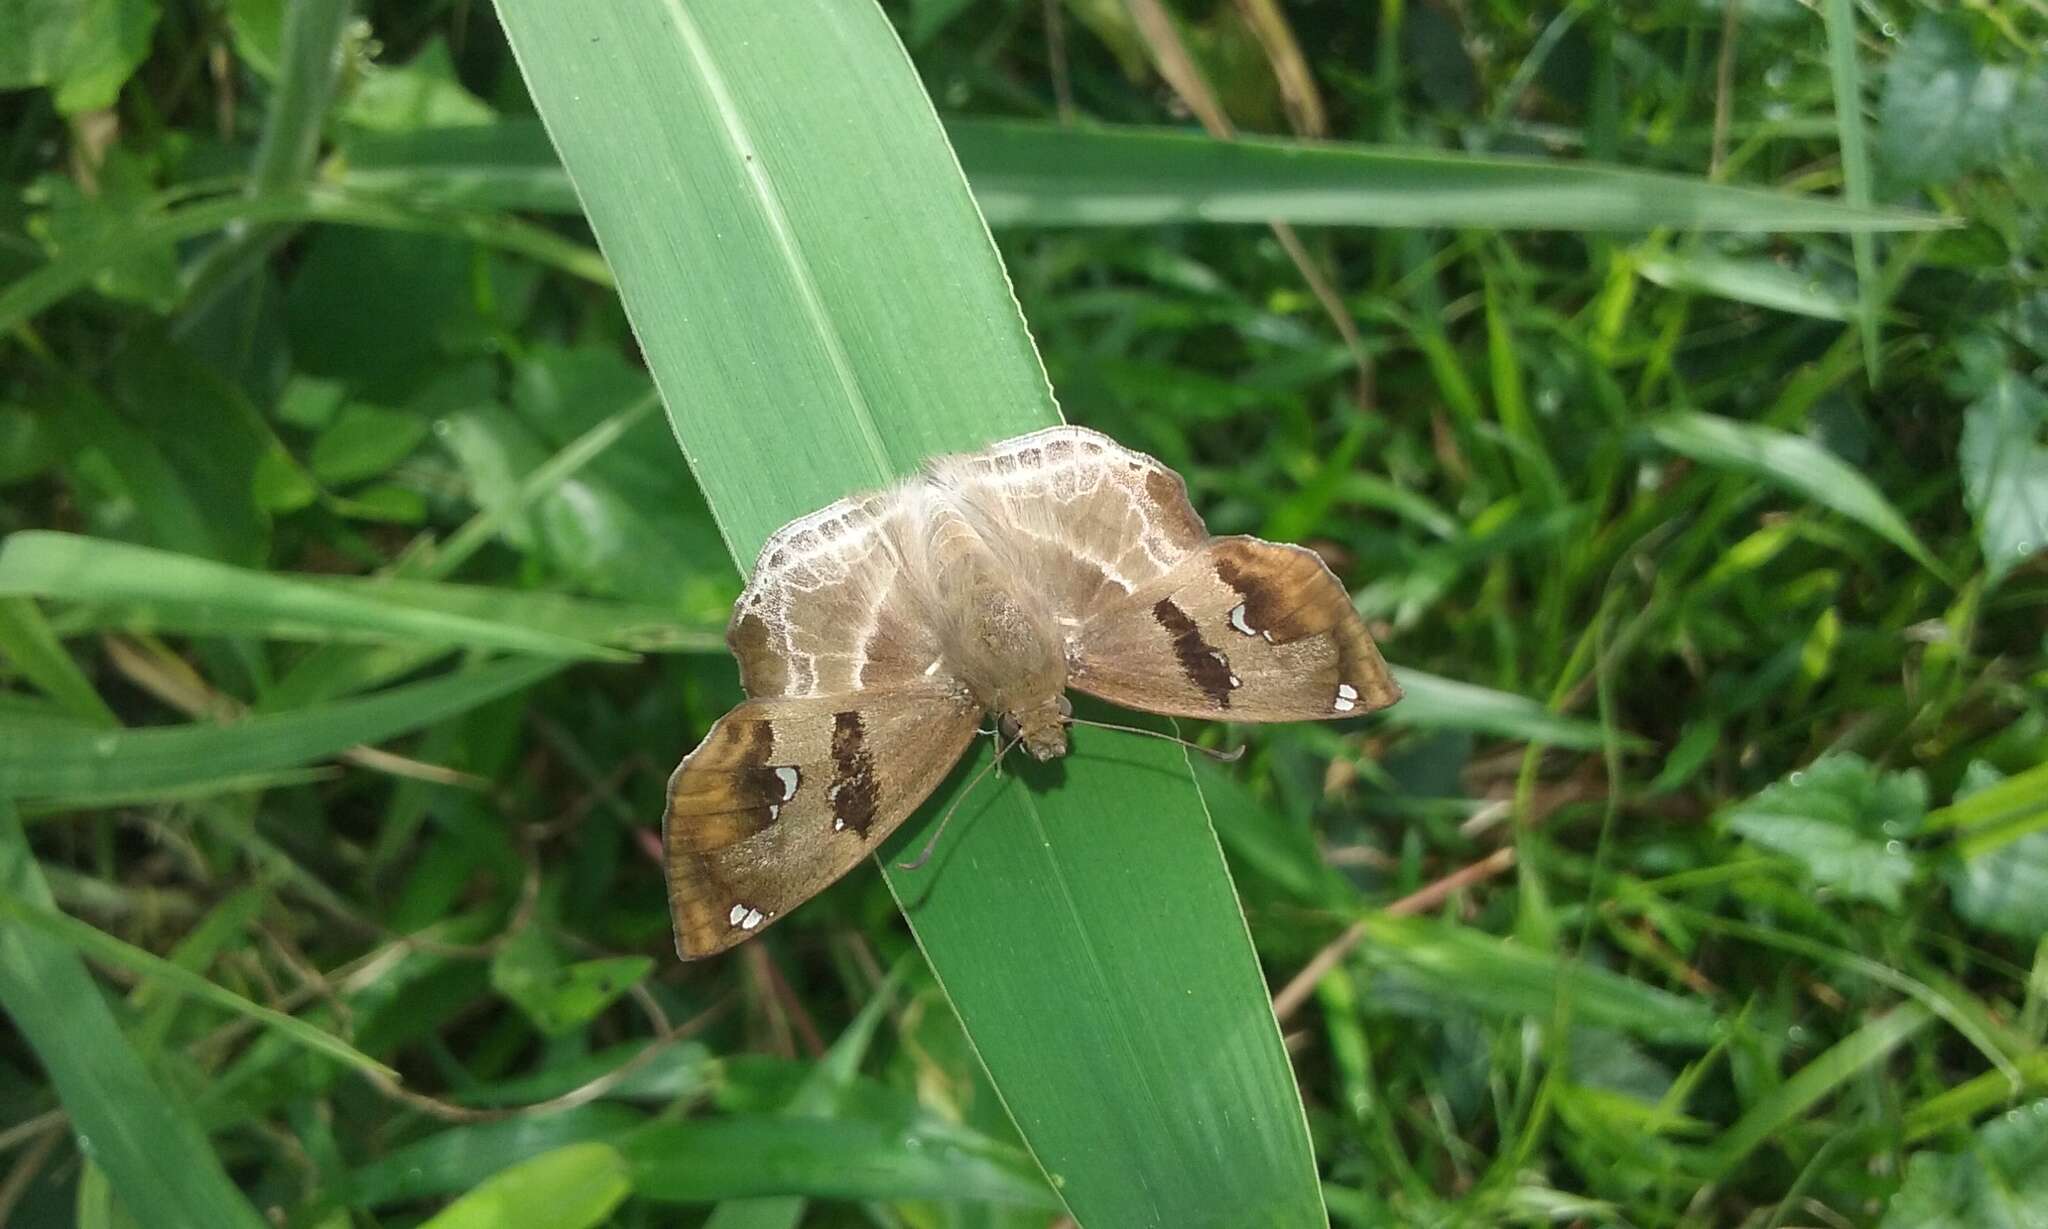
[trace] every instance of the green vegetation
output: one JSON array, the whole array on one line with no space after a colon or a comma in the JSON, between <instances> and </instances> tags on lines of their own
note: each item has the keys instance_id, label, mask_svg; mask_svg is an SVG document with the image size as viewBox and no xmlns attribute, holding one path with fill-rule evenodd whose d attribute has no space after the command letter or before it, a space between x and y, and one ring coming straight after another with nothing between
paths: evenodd
<instances>
[{"instance_id":1,"label":"green vegetation","mask_svg":"<svg viewBox=\"0 0 2048 1229\"><path fill-rule=\"evenodd\" d=\"M2048 1207L2048 97L2039 5L1676 0L1629 6L1152 0L350 5L344 0L0 0L0 226L0 1168L0 1222L39 1225L386 1227L1267 1225L2014 1226ZM1058 409L1178 467L1213 528L1314 544L1351 586L1409 694L1386 715L1349 724L1183 730L1247 757L1190 768L1170 745L1095 731L1060 772L984 784L922 872L859 870L756 942L702 965L674 960L654 838L667 771L740 693L719 632L755 547L780 522L919 462L1049 422ZM934 805L890 849L922 843Z\"/></svg>"}]
</instances>

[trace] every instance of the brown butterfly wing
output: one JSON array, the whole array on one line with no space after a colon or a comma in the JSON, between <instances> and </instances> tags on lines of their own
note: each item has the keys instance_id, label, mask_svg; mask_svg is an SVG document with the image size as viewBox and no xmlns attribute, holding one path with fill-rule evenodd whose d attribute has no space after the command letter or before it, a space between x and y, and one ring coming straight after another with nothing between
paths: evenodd
<instances>
[{"instance_id":1,"label":"brown butterfly wing","mask_svg":"<svg viewBox=\"0 0 2048 1229\"><path fill-rule=\"evenodd\" d=\"M899 488L843 500L780 528L761 548L752 578L735 605L726 638L740 666L743 687L752 698L835 696L925 680L924 671L941 653L931 613L916 606L915 587L905 583L904 537L914 532L912 500Z\"/></svg>"},{"instance_id":2,"label":"brown butterfly wing","mask_svg":"<svg viewBox=\"0 0 2048 1229\"><path fill-rule=\"evenodd\" d=\"M1328 719L1358 716L1394 703L1401 694L1342 584L1313 551L1247 537L1211 539L1166 575L1088 614L1077 636L1071 682L1075 688L1125 706L1169 715L1252 722Z\"/></svg>"},{"instance_id":3,"label":"brown butterfly wing","mask_svg":"<svg viewBox=\"0 0 2048 1229\"><path fill-rule=\"evenodd\" d=\"M753 935L841 876L875 849L944 780L974 735L980 711L947 682L930 681L852 696L750 699L722 718L672 775L663 825L667 878L679 956L694 959L716 954Z\"/></svg>"},{"instance_id":4,"label":"brown butterfly wing","mask_svg":"<svg viewBox=\"0 0 2048 1229\"><path fill-rule=\"evenodd\" d=\"M1011 574L1028 580L1070 628L1078 627L1090 614L1163 577L1208 541L1208 532L1187 498L1184 481L1172 469L1097 432L1076 426L1059 426L1000 442L979 453L937 459L931 467L932 480L954 498Z\"/></svg>"}]
</instances>

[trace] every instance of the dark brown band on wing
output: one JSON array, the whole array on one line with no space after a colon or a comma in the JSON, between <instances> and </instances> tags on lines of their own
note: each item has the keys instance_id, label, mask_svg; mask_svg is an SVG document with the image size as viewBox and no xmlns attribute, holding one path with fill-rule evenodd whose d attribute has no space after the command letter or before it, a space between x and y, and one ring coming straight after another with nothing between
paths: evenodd
<instances>
[{"instance_id":1,"label":"dark brown band on wing","mask_svg":"<svg viewBox=\"0 0 2048 1229\"><path fill-rule=\"evenodd\" d=\"M834 765L833 779L826 792L835 822L834 828L852 830L864 838L875 818L880 799L874 764L865 747L865 731L858 711L848 711L835 714L831 749Z\"/></svg>"},{"instance_id":2,"label":"dark brown band on wing","mask_svg":"<svg viewBox=\"0 0 2048 1229\"><path fill-rule=\"evenodd\" d=\"M1317 554L1304 548L1236 538L1217 540L1213 550L1215 575L1243 599L1242 624L1278 645L1316 636L1328 636L1338 655L1338 678L1360 689L1359 711L1369 711L1394 703L1400 696L1346 589Z\"/></svg>"},{"instance_id":3,"label":"dark brown band on wing","mask_svg":"<svg viewBox=\"0 0 2048 1229\"><path fill-rule=\"evenodd\" d=\"M1155 618L1171 637L1175 654L1185 674L1217 707L1227 709L1230 704L1230 694L1236 683L1226 657L1204 639L1197 625L1171 598L1162 598L1151 609Z\"/></svg>"},{"instance_id":4,"label":"dark brown band on wing","mask_svg":"<svg viewBox=\"0 0 2048 1229\"><path fill-rule=\"evenodd\" d=\"M667 814L669 845L675 849L706 852L731 846L772 826L794 791L781 773L794 770L769 764L773 746L772 724L765 720L735 721L728 719L687 759L670 781Z\"/></svg>"}]
</instances>

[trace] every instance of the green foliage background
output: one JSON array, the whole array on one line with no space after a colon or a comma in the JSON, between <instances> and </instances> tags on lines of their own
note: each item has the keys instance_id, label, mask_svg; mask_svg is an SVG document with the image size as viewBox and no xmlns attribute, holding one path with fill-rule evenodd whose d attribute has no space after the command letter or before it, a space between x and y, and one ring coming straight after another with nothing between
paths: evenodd
<instances>
[{"instance_id":1,"label":"green foliage background","mask_svg":"<svg viewBox=\"0 0 2048 1229\"><path fill-rule=\"evenodd\" d=\"M961 870L911 937L881 876L860 871L742 952L699 966L674 961L651 839L666 771L738 694L718 633L759 529L858 481L827 448L799 484L761 478L741 439L828 438L832 410L679 398L664 373L675 318L720 313L771 378L798 377L770 308L735 306L752 266L659 268L605 218L688 234L724 165L628 83L665 51L652 37L586 83L573 129L537 54L573 67L568 10L516 63L493 9L457 4L0 0L0 681L0 1222L39 1225L960 1225L1277 1223L1448 1224L2000 1226L2048 1202L2048 235L2048 19L2032 4L1681 2L1599 6L940 0L800 9L679 0L708 71L752 72L722 104L759 129L811 251L977 277L965 211L873 220L830 196L865 164L832 90L873 82L902 200L958 192L916 87L935 103L1064 411L1180 468L1213 528L1315 544L1349 583L1410 693L1385 717L1348 725L1200 731L1248 757L1151 790L1134 759L1020 783L946 839L999 858L1029 808L1070 888L1174 901L1234 935L1228 883L1195 858L1214 824L1293 1065L1217 1067L1207 1038L1268 1022L1257 983L1160 910L1083 911L1073 940L1108 966L1004 951L1034 926ZM1043 412L1036 402L920 406L903 374L880 435L890 467ZM627 132L633 106L673 137L578 160ZM637 199L633 160L705 182ZM1183 1019L1150 1006L1180 978L1203 989ZM1288 1112L1205 1120L1220 1092ZM930 272L877 299L945 304ZM1123 1050L1074 1054L1093 1026L1121 1025ZM933 341L933 380L974 357ZM899 346L860 370L914 373Z\"/></svg>"}]
</instances>

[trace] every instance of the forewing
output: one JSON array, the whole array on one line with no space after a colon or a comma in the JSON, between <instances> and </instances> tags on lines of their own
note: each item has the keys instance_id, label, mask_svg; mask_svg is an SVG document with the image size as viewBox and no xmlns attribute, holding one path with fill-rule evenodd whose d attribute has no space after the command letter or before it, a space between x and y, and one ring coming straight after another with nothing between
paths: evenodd
<instances>
[{"instance_id":1,"label":"forewing","mask_svg":"<svg viewBox=\"0 0 2048 1229\"><path fill-rule=\"evenodd\" d=\"M754 698L831 696L912 683L939 656L932 612L921 609L915 586L904 583L903 540L916 487L911 485L846 499L782 527L762 547L751 580L734 607L726 638L741 668L742 685Z\"/></svg>"},{"instance_id":2,"label":"forewing","mask_svg":"<svg viewBox=\"0 0 2048 1229\"><path fill-rule=\"evenodd\" d=\"M1393 704L1401 694L1343 586L1313 551L1247 537L1215 538L1164 577L1137 590L1087 621L1077 636L1071 686L1122 705L1163 714L1251 722L1349 718Z\"/></svg>"},{"instance_id":3,"label":"forewing","mask_svg":"<svg viewBox=\"0 0 2048 1229\"><path fill-rule=\"evenodd\" d=\"M1028 579L1049 602L1053 613L1071 629L1165 576L1207 541L1207 529L1189 502L1181 476L1159 462L1086 428L1062 425L1003 441L978 454L940 458L931 465L931 480L950 495L1013 574Z\"/></svg>"},{"instance_id":4,"label":"forewing","mask_svg":"<svg viewBox=\"0 0 2048 1229\"><path fill-rule=\"evenodd\" d=\"M756 933L841 876L875 848L943 781L973 736L980 710L949 684L926 682L914 686L835 697L751 699L722 718L671 776L663 827L667 880L679 955L688 960L715 954Z\"/></svg>"}]
</instances>

